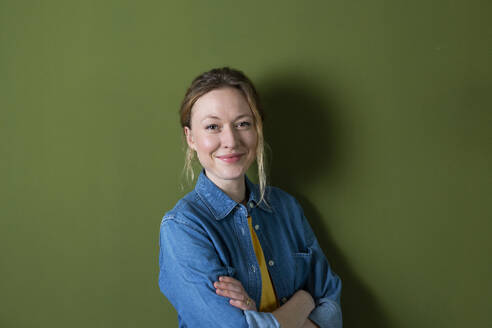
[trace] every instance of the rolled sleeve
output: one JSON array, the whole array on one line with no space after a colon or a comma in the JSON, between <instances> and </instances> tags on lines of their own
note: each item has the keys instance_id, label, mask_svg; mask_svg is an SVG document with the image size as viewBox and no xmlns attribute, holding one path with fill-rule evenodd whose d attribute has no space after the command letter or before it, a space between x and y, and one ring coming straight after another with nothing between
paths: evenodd
<instances>
[{"instance_id":1,"label":"rolled sleeve","mask_svg":"<svg viewBox=\"0 0 492 328\"><path fill-rule=\"evenodd\" d=\"M321 328L342 328L342 313L340 305L340 298L342 286L341 280L336 273L332 271L330 265L315 236L308 222L303 213L302 208L298 205L301 211L305 236L308 248L312 250L312 260L310 268L310 272L306 284L306 289L312 296L315 301L316 307L308 317Z\"/></svg>"},{"instance_id":2,"label":"rolled sleeve","mask_svg":"<svg viewBox=\"0 0 492 328\"><path fill-rule=\"evenodd\" d=\"M261 328L265 327L272 328L280 328L280 326L278 322L272 313L263 312L259 312L246 310L244 312L248 326L248 327L255 328Z\"/></svg>"},{"instance_id":3,"label":"rolled sleeve","mask_svg":"<svg viewBox=\"0 0 492 328\"><path fill-rule=\"evenodd\" d=\"M342 328L342 315L340 305L336 302L330 299L326 298L320 298L316 303L316 307L310 314L308 318L322 328Z\"/></svg>"},{"instance_id":4,"label":"rolled sleeve","mask_svg":"<svg viewBox=\"0 0 492 328\"><path fill-rule=\"evenodd\" d=\"M213 284L222 275L229 275L228 268L222 265L213 244L204 231L198 226L180 217L164 217L161 224L160 235L159 272L159 287L163 293L173 305L177 311L181 327L233 327L237 328L250 327L266 328L279 326L272 314L252 311L243 311L231 305L228 298L216 294Z\"/></svg>"}]
</instances>

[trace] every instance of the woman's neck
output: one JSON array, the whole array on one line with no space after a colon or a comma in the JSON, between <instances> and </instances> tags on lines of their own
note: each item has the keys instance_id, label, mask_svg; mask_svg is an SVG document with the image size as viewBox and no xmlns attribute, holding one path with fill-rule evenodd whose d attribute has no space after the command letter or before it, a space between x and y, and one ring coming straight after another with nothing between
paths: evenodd
<instances>
[{"instance_id":1,"label":"woman's neck","mask_svg":"<svg viewBox=\"0 0 492 328\"><path fill-rule=\"evenodd\" d=\"M246 195L246 186L244 176L242 178L231 180L221 180L215 179L211 174L206 176L218 187L225 193L233 200L239 203L247 202Z\"/></svg>"}]
</instances>

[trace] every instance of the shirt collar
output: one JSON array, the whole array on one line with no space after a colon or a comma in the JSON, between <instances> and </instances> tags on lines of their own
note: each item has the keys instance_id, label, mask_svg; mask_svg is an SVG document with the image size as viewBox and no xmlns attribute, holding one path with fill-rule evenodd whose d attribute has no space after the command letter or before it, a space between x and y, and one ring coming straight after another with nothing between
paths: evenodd
<instances>
[{"instance_id":1,"label":"shirt collar","mask_svg":"<svg viewBox=\"0 0 492 328\"><path fill-rule=\"evenodd\" d=\"M195 190L199 196L204 202L217 220L220 220L226 217L234 208L240 204L233 200L210 180L206 175L204 170L202 170L198 178L195 186ZM263 201L259 204L260 194L258 186L250 181L248 177L245 174L245 180L247 189L249 192L249 197L248 204L253 204L253 207L259 207L271 213L270 207Z\"/></svg>"}]
</instances>

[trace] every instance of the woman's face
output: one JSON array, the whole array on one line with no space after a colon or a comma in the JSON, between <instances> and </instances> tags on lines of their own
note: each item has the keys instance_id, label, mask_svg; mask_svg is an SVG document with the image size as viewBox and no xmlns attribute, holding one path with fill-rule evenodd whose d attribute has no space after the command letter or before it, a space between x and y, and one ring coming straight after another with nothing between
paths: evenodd
<instances>
[{"instance_id":1,"label":"woman's face","mask_svg":"<svg viewBox=\"0 0 492 328\"><path fill-rule=\"evenodd\" d=\"M188 146L196 151L198 158L208 177L219 187L230 184L234 180L238 181L244 179L244 175L256 157L257 134L251 109L241 91L231 87L227 87L210 91L199 98L192 107L190 128L184 127Z\"/></svg>"}]
</instances>

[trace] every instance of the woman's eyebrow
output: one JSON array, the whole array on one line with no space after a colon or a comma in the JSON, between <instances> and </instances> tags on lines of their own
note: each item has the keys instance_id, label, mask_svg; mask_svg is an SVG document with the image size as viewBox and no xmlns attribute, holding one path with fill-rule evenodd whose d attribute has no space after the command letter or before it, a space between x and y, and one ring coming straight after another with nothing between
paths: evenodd
<instances>
[{"instance_id":1,"label":"woman's eyebrow","mask_svg":"<svg viewBox=\"0 0 492 328\"><path fill-rule=\"evenodd\" d=\"M246 117L250 118L253 116L250 114L244 114L240 115L234 119L236 120Z\"/></svg>"},{"instance_id":2,"label":"woman's eyebrow","mask_svg":"<svg viewBox=\"0 0 492 328\"><path fill-rule=\"evenodd\" d=\"M207 119L211 119L222 120L218 117L210 114L210 115L205 116L201 121L203 121ZM247 117L247 118L251 118L253 116L250 114L243 114L238 116L233 120L235 121L242 118Z\"/></svg>"},{"instance_id":3,"label":"woman's eyebrow","mask_svg":"<svg viewBox=\"0 0 492 328\"><path fill-rule=\"evenodd\" d=\"M212 115L208 115L204 117L201 121L203 121L207 119L213 119L220 120L220 118L216 116Z\"/></svg>"}]
</instances>

